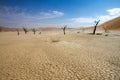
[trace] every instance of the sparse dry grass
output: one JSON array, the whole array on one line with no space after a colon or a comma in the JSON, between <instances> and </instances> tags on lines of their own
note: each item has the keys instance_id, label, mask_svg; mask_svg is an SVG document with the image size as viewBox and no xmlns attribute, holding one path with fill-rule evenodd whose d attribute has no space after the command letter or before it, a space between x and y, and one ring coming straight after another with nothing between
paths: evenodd
<instances>
[{"instance_id":1,"label":"sparse dry grass","mask_svg":"<svg viewBox=\"0 0 120 80\"><path fill-rule=\"evenodd\" d=\"M34 36L32 32L26 35L22 32L20 36L17 36L15 32L4 32L0 33L0 80L120 80L120 36L115 36L115 34L109 33L110 36L106 37L104 35L98 36L99 35L94 35L82 34L72 33L65 35L61 33L57 33L45 32L44 31L42 35L37 34L35 35ZM51 44L54 43L56 44Z\"/></svg>"}]
</instances>

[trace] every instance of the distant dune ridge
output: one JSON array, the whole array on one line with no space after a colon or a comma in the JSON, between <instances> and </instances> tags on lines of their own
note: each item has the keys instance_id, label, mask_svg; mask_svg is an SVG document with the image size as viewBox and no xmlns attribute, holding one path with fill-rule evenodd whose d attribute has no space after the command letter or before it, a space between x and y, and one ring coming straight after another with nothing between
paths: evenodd
<instances>
[{"instance_id":1,"label":"distant dune ridge","mask_svg":"<svg viewBox=\"0 0 120 80\"><path fill-rule=\"evenodd\" d=\"M9 27L0 26L0 32L5 31L15 31L17 29L13 28L7 28Z\"/></svg>"},{"instance_id":2,"label":"distant dune ridge","mask_svg":"<svg viewBox=\"0 0 120 80\"><path fill-rule=\"evenodd\" d=\"M97 29L101 29L105 28L109 30L120 30L120 17L116 17L118 18L115 18L104 23L100 25L99 25ZM16 31L17 28L11 28L3 26L0 26L0 32L5 31L5 32L8 31ZM44 27L46 28L41 27L43 28L39 28L37 29L44 30L58 30L62 28L52 27ZM88 28L84 28L87 29L93 29L93 27L86 27ZM22 30L20 27L19 30ZM73 28L68 28L71 29Z\"/></svg>"},{"instance_id":3,"label":"distant dune ridge","mask_svg":"<svg viewBox=\"0 0 120 80\"><path fill-rule=\"evenodd\" d=\"M100 24L97 28L98 29L102 30L101 29L103 30L105 28L108 30L120 30L120 17L118 17L113 19L112 19L103 23L104 24ZM94 28L94 26L92 26L84 28L85 30L89 30ZM81 29L82 29L82 28L81 27Z\"/></svg>"},{"instance_id":4,"label":"distant dune ridge","mask_svg":"<svg viewBox=\"0 0 120 80\"><path fill-rule=\"evenodd\" d=\"M105 27L110 30L120 30L120 17L116 17L118 18L115 18L104 23L99 26L103 28L104 27Z\"/></svg>"}]
</instances>

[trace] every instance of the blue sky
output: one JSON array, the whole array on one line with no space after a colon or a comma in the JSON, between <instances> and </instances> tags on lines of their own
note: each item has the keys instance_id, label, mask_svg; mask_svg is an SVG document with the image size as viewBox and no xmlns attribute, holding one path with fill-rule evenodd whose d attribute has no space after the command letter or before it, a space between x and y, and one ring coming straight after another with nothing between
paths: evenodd
<instances>
[{"instance_id":1,"label":"blue sky","mask_svg":"<svg viewBox=\"0 0 120 80\"><path fill-rule=\"evenodd\" d=\"M21 26L30 27L49 27L55 26L60 27L66 25L67 25L70 27L81 27L92 26L94 25L94 21L99 19L101 20L101 24L106 21L116 17L120 16L120 0L0 0L0 24L1 26L16 27L23 27Z\"/></svg>"}]
</instances>

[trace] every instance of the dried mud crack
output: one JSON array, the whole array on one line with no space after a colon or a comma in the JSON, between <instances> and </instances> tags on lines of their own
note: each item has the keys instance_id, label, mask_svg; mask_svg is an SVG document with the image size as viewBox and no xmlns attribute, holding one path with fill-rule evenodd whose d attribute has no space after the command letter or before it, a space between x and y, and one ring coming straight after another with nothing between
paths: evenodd
<instances>
[{"instance_id":1,"label":"dried mud crack","mask_svg":"<svg viewBox=\"0 0 120 80\"><path fill-rule=\"evenodd\" d=\"M111 36L110 37L100 36L82 35L84 34L75 35L71 35L61 36L60 34L52 35L44 35L38 36L40 35L34 35L36 36L29 34L30 35L17 36L12 33L5 34L3 33L1 34L0 35L1 36L0 43L0 80L120 80L120 52L119 45L120 37L115 38ZM50 40L55 38L58 38L54 40L58 40L57 42L53 42ZM12 37L11 37L7 35L12 35Z\"/></svg>"}]
</instances>

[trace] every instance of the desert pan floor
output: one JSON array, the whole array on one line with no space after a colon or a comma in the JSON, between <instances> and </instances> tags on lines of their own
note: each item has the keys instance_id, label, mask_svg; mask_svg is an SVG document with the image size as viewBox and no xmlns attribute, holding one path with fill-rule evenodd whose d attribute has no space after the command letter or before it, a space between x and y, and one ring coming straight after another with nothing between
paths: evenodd
<instances>
[{"instance_id":1,"label":"desert pan floor","mask_svg":"<svg viewBox=\"0 0 120 80\"><path fill-rule=\"evenodd\" d=\"M109 34L108 36L100 35L92 35L84 33L78 33L80 34L74 33L68 33L64 36L62 32L43 32L41 35L37 33L35 36L32 32L30 32L26 35L22 32L18 37L16 32L1 32L0 35L0 80L120 80L120 32L119 35L110 33Z\"/></svg>"}]
</instances>

